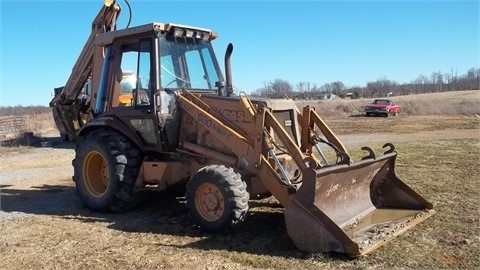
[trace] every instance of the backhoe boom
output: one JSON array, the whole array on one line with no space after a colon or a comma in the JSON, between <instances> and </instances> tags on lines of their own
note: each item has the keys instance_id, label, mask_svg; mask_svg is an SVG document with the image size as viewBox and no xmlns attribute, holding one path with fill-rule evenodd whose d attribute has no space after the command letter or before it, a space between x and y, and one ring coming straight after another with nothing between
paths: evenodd
<instances>
[{"instance_id":1,"label":"backhoe boom","mask_svg":"<svg viewBox=\"0 0 480 270\"><path fill-rule=\"evenodd\" d=\"M74 104L85 85L87 81L92 75L92 71L96 47L95 44L95 39L98 34L116 30L116 22L121 10L119 5L113 3L109 6L103 5L92 23L92 30L72 70L72 72L61 92L55 95L49 104L53 109L55 119L58 129L67 135L74 135L79 128L83 124L79 116L80 111L87 111L89 104L82 104L82 106L75 106ZM88 93L92 96L98 86L92 85L92 93Z\"/></svg>"}]
</instances>

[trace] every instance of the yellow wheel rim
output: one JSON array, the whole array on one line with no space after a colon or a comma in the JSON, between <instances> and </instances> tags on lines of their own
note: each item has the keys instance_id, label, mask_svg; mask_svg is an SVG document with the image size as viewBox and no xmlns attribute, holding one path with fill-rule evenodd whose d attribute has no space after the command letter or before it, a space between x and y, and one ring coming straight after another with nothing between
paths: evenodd
<instances>
[{"instance_id":1,"label":"yellow wheel rim","mask_svg":"<svg viewBox=\"0 0 480 270\"><path fill-rule=\"evenodd\" d=\"M86 186L91 195L98 197L101 196L106 192L108 184L109 178L109 173L107 164L105 159L102 154L96 151L90 151L87 155L83 163L83 175Z\"/></svg>"},{"instance_id":2,"label":"yellow wheel rim","mask_svg":"<svg viewBox=\"0 0 480 270\"><path fill-rule=\"evenodd\" d=\"M203 219L212 222L220 219L224 212L225 208L225 204L223 196L221 192L215 185L208 183L204 183L198 188L195 197L195 202L196 208Z\"/></svg>"}]
</instances>

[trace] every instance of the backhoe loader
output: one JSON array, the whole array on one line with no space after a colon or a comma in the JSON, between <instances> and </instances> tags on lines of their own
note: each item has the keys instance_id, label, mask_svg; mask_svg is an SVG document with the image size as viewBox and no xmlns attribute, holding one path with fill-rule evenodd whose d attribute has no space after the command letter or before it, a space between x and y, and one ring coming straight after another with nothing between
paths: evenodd
<instances>
[{"instance_id":1,"label":"backhoe loader","mask_svg":"<svg viewBox=\"0 0 480 270\"><path fill-rule=\"evenodd\" d=\"M385 143L383 155L377 156L366 146L367 156L355 163L345 147L312 107L297 108L291 99L250 98L244 93L234 94L230 61L234 45L228 44L225 55L225 78L211 46L218 34L209 29L171 23L153 23L117 30L116 24L121 8L114 0L104 4L92 24L92 31L77 61L67 82L50 103L59 131L76 141L73 179L82 204L91 210L121 212L134 208L138 191L146 187L165 190L172 186L185 183L186 206L194 223L207 232L218 232L244 220L249 209L249 201L272 196L283 205L288 235L300 250L318 252L337 252L355 256L366 254L433 214L432 205L399 179L394 172L396 153L393 144ZM331 161L324 153L326 147L334 152L335 157Z\"/></svg>"}]
</instances>

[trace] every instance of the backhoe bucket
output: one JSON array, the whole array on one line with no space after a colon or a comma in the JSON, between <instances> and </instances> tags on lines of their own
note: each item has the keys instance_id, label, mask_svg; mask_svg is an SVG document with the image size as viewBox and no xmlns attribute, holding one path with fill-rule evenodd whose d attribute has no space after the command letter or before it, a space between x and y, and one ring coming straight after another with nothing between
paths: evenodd
<instances>
[{"instance_id":1,"label":"backhoe bucket","mask_svg":"<svg viewBox=\"0 0 480 270\"><path fill-rule=\"evenodd\" d=\"M433 214L432 205L396 177L394 170L396 155L395 151L379 157L366 159L350 165L338 165L317 170L309 169L303 173L303 183L295 195L292 202L286 207L285 215L287 230L289 235L299 249L306 251L325 252L336 252L345 253L351 256L358 256L366 254L425 219Z\"/></svg>"}]
</instances>

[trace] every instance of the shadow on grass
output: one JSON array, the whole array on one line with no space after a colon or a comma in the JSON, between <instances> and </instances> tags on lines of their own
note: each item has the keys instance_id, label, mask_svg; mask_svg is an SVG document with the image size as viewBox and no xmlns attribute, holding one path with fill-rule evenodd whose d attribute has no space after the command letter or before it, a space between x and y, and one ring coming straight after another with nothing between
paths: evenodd
<instances>
[{"instance_id":1,"label":"shadow on grass","mask_svg":"<svg viewBox=\"0 0 480 270\"><path fill-rule=\"evenodd\" d=\"M70 220L88 223L99 222L109 222L108 228L126 232L148 233L187 237L201 238L201 240L191 243L179 245L168 243L158 243L162 246L173 246L179 248L190 248L204 250L236 251L250 254L265 255L294 258L311 258L312 254L299 251L287 235L283 213L283 209L276 203L272 204L252 201L249 215L245 221L222 233L214 234L209 234L194 226L189 217L183 197L175 197L172 193L144 191L141 195L142 199L135 211L118 214L95 213L83 208L73 186L53 185L36 186L26 190L17 189L8 185L2 185L0 192L1 210L5 212L21 212L36 215L48 215ZM348 260L347 256L332 254L322 254L322 256L331 257L340 260Z\"/></svg>"},{"instance_id":2,"label":"shadow on grass","mask_svg":"<svg viewBox=\"0 0 480 270\"><path fill-rule=\"evenodd\" d=\"M358 113L356 114L351 114L350 117L355 117L372 118L394 118L399 116L392 116L394 115L386 116L382 114L377 114L367 115L364 113Z\"/></svg>"},{"instance_id":3,"label":"shadow on grass","mask_svg":"<svg viewBox=\"0 0 480 270\"><path fill-rule=\"evenodd\" d=\"M355 114L351 114L350 117L368 117L364 114L366 113L359 113Z\"/></svg>"}]
</instances>

